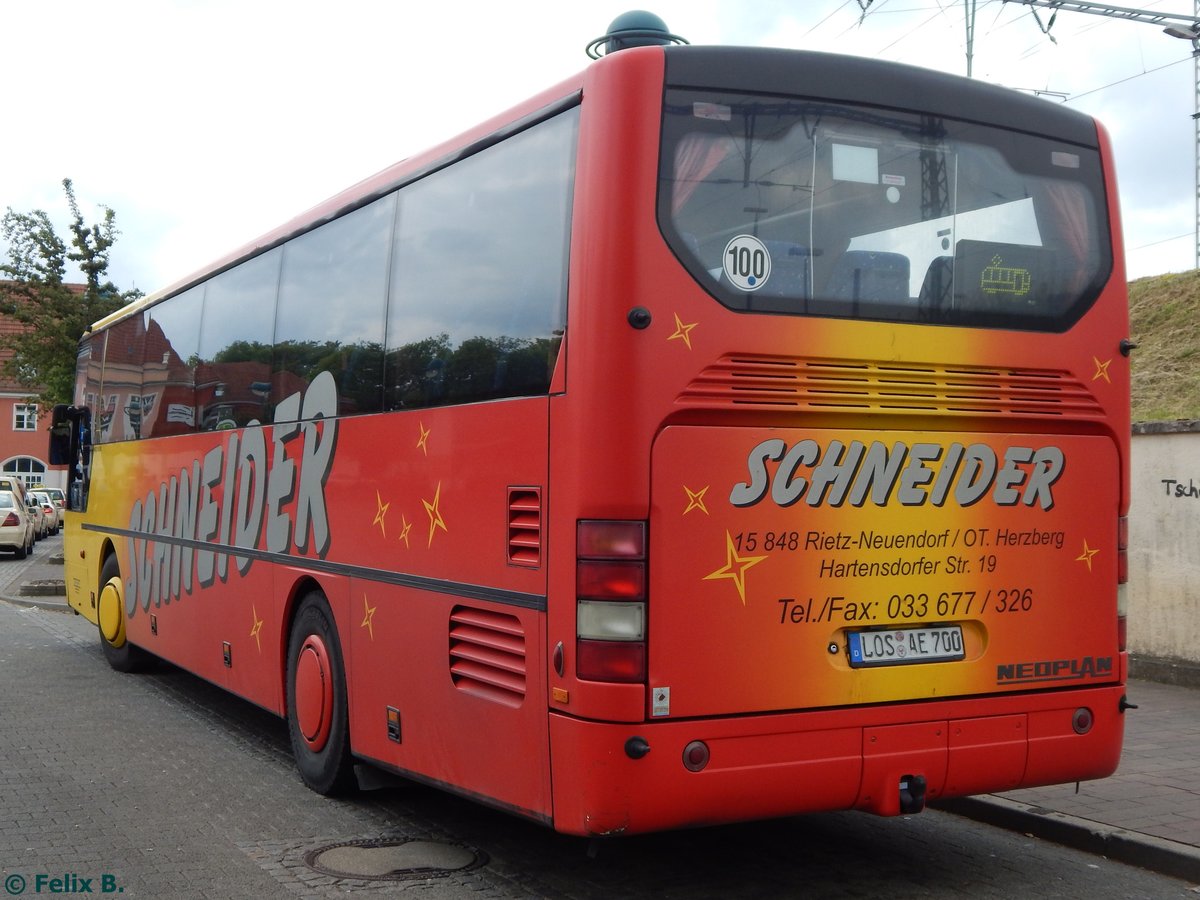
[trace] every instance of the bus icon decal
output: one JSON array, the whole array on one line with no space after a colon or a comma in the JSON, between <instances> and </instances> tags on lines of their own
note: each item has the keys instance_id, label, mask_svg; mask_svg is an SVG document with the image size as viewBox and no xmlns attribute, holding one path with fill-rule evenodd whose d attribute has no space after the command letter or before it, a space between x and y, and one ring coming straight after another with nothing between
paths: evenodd
<instances>
[{"instance_id":1,"label":"bus icon decal","mask_svg":"<svg viewBox=\"0 0 1200 900\"><path fill-rule=\"evenodd\" d=\"M1028 269L1003 266L1001 257L997 255L992 258L991 264L982 270L980 286L982 291L989 294L1008 294L1018 297L1023 296L1029 292L1031 285L1031 275Z\"/></svg>"}]
</instances>

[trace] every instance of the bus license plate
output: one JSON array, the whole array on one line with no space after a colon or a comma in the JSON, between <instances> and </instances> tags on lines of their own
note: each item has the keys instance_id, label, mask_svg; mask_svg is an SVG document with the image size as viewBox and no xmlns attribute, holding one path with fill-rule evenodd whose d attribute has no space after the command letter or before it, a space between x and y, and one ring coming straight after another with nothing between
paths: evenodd
<instances>
[{"instance_id":1,"label":"bus license plate","mask_svg":"<svg viewBox=\"0 0 1200 900\"><path fill-rule=\"evenodd\" d=\"M960 660L965 656L961 625L852 632L848 633L851 668Z\"/></svg>"}]
</instances>

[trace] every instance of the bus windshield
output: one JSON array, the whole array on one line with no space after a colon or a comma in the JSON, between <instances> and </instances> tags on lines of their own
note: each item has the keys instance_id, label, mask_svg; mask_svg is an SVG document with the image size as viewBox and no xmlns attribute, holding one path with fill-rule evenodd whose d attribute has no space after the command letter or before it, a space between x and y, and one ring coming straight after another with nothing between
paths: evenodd
<instances>
[{"instance_id":1,"label":"bus windshield","mask_svg":"<svg viewBox=\"0 0 1200 900\"><path fill-rule=\"evenodd\" d=\"M675 89L666 93L658 204L662 231L687 269L720 302L734 310L1055 331L1068 328L1095 300L1111 269L1101 160L1097 150L1049 138L933 116L802 99Z\"/></svg>"}]
</instances>

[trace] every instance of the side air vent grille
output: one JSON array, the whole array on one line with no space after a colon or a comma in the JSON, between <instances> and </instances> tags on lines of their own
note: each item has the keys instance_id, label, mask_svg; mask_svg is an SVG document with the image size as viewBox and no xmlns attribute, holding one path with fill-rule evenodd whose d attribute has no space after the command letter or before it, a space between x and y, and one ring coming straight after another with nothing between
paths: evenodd
<instances>
[{"instance_id":1,"label":"side air vent grille","mask_svg":"<svg viewBox=\"0 0 1200 900\"><path fill-rule=\"evenodd\" d=\"M449 638L449 662L452 681L458 690L511 707L521 706L526 692L526 640L520 621L514 616L459 605L451 611Z\"/></svg>"},{"instance_id":2,"label":"side air vent grille","mask_svg":"<svg viewBox=\"0 0 1200 900\"><path fill-rule=\"evenodd\" d=\"M542 511L540 490L536 488L526 488L510 487L508 493L507 557L509 564L537 569L541 563Z\"/></svg>"},{"instance_id":3,"label":"side air vent grille","mask_svg":"<svg viewBox=\"0 0 1200 900\"><path fill-rule=\"evenodd\" d=\"M964 366L912 366L850 361L837 361L729 355L701 372L677 398L681 405L711 408L766 408L786 410L940 414L944 415L1101 418L1104 411L1088 388L1070 373L1055 370L1005 369Z\"/></svg>"}]
</instances>

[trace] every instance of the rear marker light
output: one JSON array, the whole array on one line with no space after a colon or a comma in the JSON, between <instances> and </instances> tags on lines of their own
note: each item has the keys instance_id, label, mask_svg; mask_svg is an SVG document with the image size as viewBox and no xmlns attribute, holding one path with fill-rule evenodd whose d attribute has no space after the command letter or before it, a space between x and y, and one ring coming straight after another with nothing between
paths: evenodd
<instances>
[{"instance_id":1,"label":"rear marker light","mask_svg":"<svg viewBox=\"0 0 1200 900\"><path fill-rule=\"evenodd\" d=\"M1091 710L1085 707L1081 707L1074 712L1072 719L1072 727L1076 734L1083 735L1087 734L1091 729L1094 723L1094 716Z\"/></svg>"},{"instance_id":2,"label":"rear marker light","mask_svg":"<svg viewBox=\"0 0 1200 900\"><path fill-rule=\"evenodd\" d=\"M1127 638L1128 578L1128 534L1129 524L1127 516L1118 517L1117 562L1118 575L1117 582L1117 620L1118 652L1125 652L1127 648Z\"/></svg>"},{"instance_id":3,"label":"rear marker light","mask_svg":"<svg viewBox=\"0 0 1200 900\"><path fill-rule=\"evenodd\" d=\"M1118 522L1117 560L1118 564L1118 584L1124 584L1128 582L1128 517L1119 517Z\"/></svg>"}]
</instances>

